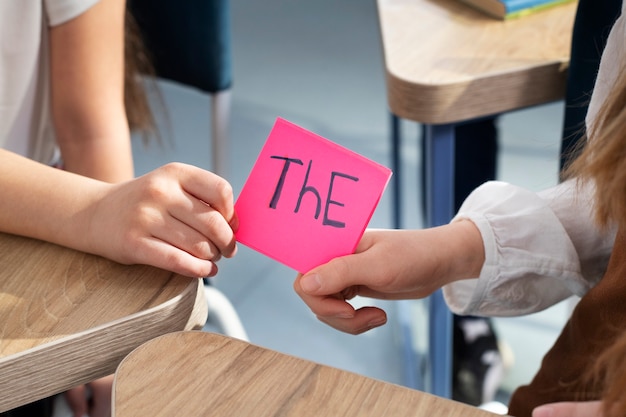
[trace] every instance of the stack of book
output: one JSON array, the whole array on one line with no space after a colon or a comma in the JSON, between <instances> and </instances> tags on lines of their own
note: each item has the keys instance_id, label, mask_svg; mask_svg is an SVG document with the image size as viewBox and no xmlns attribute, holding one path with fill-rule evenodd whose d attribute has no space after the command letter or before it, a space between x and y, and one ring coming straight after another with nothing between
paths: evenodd
<instances>
[{"instance_id":1,"label":"stack of book","mask_svg":"<svg viewBox=\"0 0 626 417\"><path fill-rule=\"evenodd\" d=\"M544 9L571 2L576 0L459 0L495 18L506 20L523 16Z\"/></svg>"}]
</instances>

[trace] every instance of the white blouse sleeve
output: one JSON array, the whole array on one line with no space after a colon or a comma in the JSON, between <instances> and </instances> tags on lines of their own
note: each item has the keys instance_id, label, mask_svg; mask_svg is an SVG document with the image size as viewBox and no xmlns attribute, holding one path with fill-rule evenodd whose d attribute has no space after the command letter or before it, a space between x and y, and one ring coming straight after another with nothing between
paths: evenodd
<instances>
[{"instance_id":1,"label":"white blouse sleeve","mask_svg":"<svg viewBox=\"0 0 626 417\"><path fill-rule=\"evenodd\" d=\"M475 190L466 200L453 220L468 219L474 222L480 231L484 242L485 263L478 278L458 282L444 287L444 297L454 313L499 316L522 315L542 310L572 295L582 296L600 279L606 268L615 236L615 230L600 231L592 220L592 187L580 188L575 181L565 182L543 192L537 193L506 183L493 181L486 183Z\"/></svg>"},{"instance_id":2,"label":"white blouse sleeve","mask_svg":"<svg viewBox=\"0 0 626 417\"><path fill-rule=\"evenodd\" d=\"M606 268L616 233L615 227L605 231L598 230L593 220L592 200L593 192L592 185L581 188L572 180L540 193L536 193L501 182L490 182L476 189L468 198L453 221L464 218L475 222L483 237L486 259L484 266L478 278L444 286L444 295L449 306L456 313L500 316L521 315L539 311L572 295L582 296L601 278ZM592 126L599 108L606 98L626 60L626 50L623 45L626 38L626 15L622 14L612 28L602 57L594 90L588 110L586 124ZM626 6L626 1L622 6L623 13Z\"/></svg>"},{"instance_id":3,"label":"white blouse sleeve","mask_svg":"<svg viewBox=\"0 0 626 417\"><path fill-rule=\"evenodd\" d=\"M66 22L78 16L86 11L100 0L44 0L45 10L48 26L56 26Z\"/></svg>"}]
</instances>

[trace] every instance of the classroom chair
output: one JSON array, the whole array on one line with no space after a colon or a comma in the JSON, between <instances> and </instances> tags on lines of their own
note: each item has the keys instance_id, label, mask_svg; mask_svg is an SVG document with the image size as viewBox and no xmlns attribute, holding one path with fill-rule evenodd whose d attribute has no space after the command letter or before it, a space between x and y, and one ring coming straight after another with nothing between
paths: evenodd
<instances>
[{"instance_id":1,"label":"classroom chair","mask_svg":"<svg viewBox=\"0 0 626 417\"><path fill-rule=\"evenodd\" d=\"M230 20L230 8L228 0L186 0L182 2L171 0L130 0L128 4L129 10L137 24L157 77L208 93L211 98L211 115L212 171L223 177L228 177L230 155L228 138L232 73ZM205 291L209 306L209 320L213 320L227 335L247 340L247 335L235 310L227 298L205 278Z\"/></svg>"}]
</instances>

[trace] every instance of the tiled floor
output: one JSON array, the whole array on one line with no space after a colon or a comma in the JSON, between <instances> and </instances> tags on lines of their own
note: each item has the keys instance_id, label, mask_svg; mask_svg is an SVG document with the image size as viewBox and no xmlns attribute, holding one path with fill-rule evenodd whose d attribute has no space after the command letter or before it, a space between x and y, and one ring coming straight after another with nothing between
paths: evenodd
<instances>
[{"instance_id":1,"label":"tiled floor","mask_svg":"<svg viewBox=\"0 0 626 417\"><path fill-rule=\"evenodd\" d=\"M389 166L388 122L382 56L374 1L350 0L320 0L313 2L236 0L232 4L233 20L234 76L232 118L232 170L228 177L237 192L241 188L276 117L283 117L381 163ZM217 285L233 302L253 343L315 361L399 384L405 384L407 371L402 352L402 339L397 323L397 303L378 302L390 315L390 324L360 336L342 334L318 322L294 293L291 286L296 272L242 246L236 259L221 261ZM500 120L501 136L500 179L537 189L556 183L558 143L560 132L562 104L556 103L507 115ZM170 114L170 142L143 149L139 142L135 144L137 175L169 161L181 161L209 168L209 100L205 95L165 83L163 89ZM562 305L541 314L522 318L496 320L497 329L513 350L516 362L503 383L503 393L528 380L565 319L566 306ZM403 170L405 227L420 227L417 124L404 121ZM390 193L388 189L372 219L371 227L391 227ZM416 346L424 346L422 319L415 316Z\"/></svg>"}]
</instances>

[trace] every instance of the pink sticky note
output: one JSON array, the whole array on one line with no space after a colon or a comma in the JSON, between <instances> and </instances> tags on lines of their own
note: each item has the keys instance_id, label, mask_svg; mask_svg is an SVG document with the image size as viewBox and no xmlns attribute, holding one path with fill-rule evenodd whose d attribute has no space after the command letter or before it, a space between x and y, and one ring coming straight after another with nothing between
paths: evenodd
<instances>
[{"instance_id":1,"label":"pink sticky note","mask_svg":"<svg viewBox=\"0 0 626 417\"><path fill-rule=\"evenodd\" d=\"M376 207L391 176L391 170L360 155L285 120L278 118L234 206L240 223L236 236L238 241L298 271L303 273L336 257L353 253Z\"/></svg>"}]
</instances>

